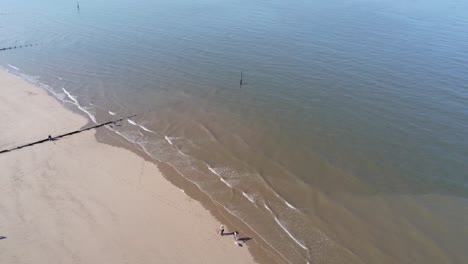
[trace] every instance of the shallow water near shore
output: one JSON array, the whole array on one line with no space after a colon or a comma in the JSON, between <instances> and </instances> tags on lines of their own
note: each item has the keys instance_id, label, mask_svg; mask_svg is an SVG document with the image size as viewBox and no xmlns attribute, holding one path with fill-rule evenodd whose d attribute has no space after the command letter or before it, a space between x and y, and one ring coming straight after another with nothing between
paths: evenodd
<instances>
[{"instance_id":1,"label":"shallow water near shore","mask_svg":"<svg viewBox=\"0 0 468 264\"><path fill-rule=\"evenodd\" d=\"M114 1L80 2L80 12L74 4L50 0L39 3L4 1L0 13L0 48L38 43L39 45L0 52L0 66L48 90L59 99L75 107L98 123L133 114L137 116L122 123L114 132L136 145L156 160L170 164L180 174L250 227L272 247L285 263L388 263L467 263L468 223L468 50L468 1L368 1L364 0L300 2L280 1ZM238 85L243 71L243 86Z\"/></svg>"}]
</instances>

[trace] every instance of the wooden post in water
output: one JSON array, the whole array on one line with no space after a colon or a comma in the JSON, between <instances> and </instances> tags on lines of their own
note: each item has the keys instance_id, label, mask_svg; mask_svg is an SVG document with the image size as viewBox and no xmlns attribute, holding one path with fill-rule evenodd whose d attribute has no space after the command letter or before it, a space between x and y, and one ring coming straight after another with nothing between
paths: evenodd
<instances>
[{"instance_id":1,"label":"wooden post in water","mask_svg":"<svg viewBox=\"0 0 468 264\"><path fill-rule=\"evenodd\" d=\"M241 71L240 85L241 88L243 84L243 72Z\"/></svg>"}]
</instances>

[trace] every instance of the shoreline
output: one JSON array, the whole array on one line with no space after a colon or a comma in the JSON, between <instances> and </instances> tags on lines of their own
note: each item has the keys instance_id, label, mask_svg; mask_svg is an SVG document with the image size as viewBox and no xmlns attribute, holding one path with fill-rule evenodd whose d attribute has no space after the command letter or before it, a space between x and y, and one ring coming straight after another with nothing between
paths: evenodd
<instances>
[{"instance_id":1,"label":"shoreline","mask_svg":"<svg viewBox=\"0 0 468 264\"><path fill-rule=\"evenodd\" d=\"M253 239L249 241L249 246L247 248L257 263L292 263L279 253L278 253L253 230L248 225L231 214L220 205L213 201L207 194L202 191L194 184L181 175L169 164L154 159L145 152L123 138L107 130L101 129L95 135L97 142L126 149L134 153L147 161L155 164L158 168L164 178L174 186L185 193L189 197L197 201L218 221L226 226L230 226Z\"/></svg>"},{"instance_id":2,"label":"shoreline","mask_svg":"<svg viewBox=\"0 0 468 264\"><path fill-rule=\"evenodd\" d=\"M13 261L33 259L35 263L49 263L53 256L60 262L80 259L87 263L108 258L116 263L127 261L141 263L151 262L156 257L161 260L165 258L208 263L217 263L221 260L230 263L263 263L271 257L262 257L259 250L250 245L256 240L246 243L243 248L234 246L229 236L221 238L216 233L220 220L209 207L198 201L196 191L185 187L183 193L161 173L167 166L153 162L126 148L101 142L101 133L107 130L102 128L95 131L88 131L52 142L48 142L2 155L0 161L8 177L1 178L3 189L0 204L4 212L0 235L7 237L0 242L6 253L0 253L0 260ZM90 121L63 104L43 89L14 74L0 70L0 85L11 89L2 89L2 98L5 115L1 118L3 124L11 124L8 129L3 129L1 147L5 148L43 138L50 134L58 134L83 127ZM89 247L87 240L108 250L103 253ZM111 255L119 251L126 251L126 256L121 258ZM241 227L241 236L250 235ZM105 247L107 243L113 244L112 251ZM222 222L230 229L237 226ZM184 248L184 253L179 252L178 247ZM43 187L43 180L49 185ZM37 191L37 184L42 187ZM211 257L204 256L203 251ZM140 173L139 178L133 176ZM125 197L117 190L121 190Z\"/></svg>"},{"instance_id":3,"label":"shoreline","mask_svg":"<svg viewBox=\"0 0 468 264\"><path fill-rule=\"evenodd\" d=\"M307 251L314 259L305 260L310 262L341 263L345 260L351 263L361 263L376 261L387 263L411 261L426 261L430 259L437 263L449 262L462 263L465 257L462 253L463 238L452 240L446 239L460 230L439 228L447 222L453 227L460 226L465 222L462 215L455 214L449 210L444 214L432 214L436 212L444 212L447 205L460 211L467 207L455 197L445 197L434 194L416 195L396 195L374 194L366 195L320 196L321 202L314 207L321 215L309 220L314 223L308 227L316 227L331 238L323 244L313 244L313 250ZM231 237L223 242L222 250L235 247L229 258L238 258L237 248L242 251L242 258L248 258L243 263L299 263L303 262L285 258L281 248L272 248L279 244L292 245L288 238L295 239L274 215L274 221L288 235L277 236L263 220L259 229L254 230L235 215L211 198L211 193L206 193L188 179L178 173L176 168L165 162L161 162L146 151L111 129L102 128L90 131L91 135L81 133L77 136L82 141L89 141L98 146L102 145L124 151L126 156L137 156L142 163L151 165L159 180L169 188L185 198L184 205L187 201L195 201L204 216L203 221L213 221L209 226L196 231L192 235L206 238L210 243L219 239L205 236L214 234L222 222L228 232L238 230L242 237L247 236L253 238L241 248L233 245ZM0 118L0 125L13 123L13 129L0 129L0 148L5 149L46 138L48 134L57 135L95 125L81 108L68 100L63 100L44 84L37 84L29 78L3 68L0 72L0 85L5 86L5 77L15 80L30 88L20 96L2 88L3 95L0 99L0 110L7 115ZM13 236L5 232L5 216L0 215L0 247ZM0 209L22 206L16 192L12 197L18 200L3 202L4 198L0 197ZM20 175L15 175L11 168L6 172L13 177L13 183L22 182L22 173L31 171L25 169L23 165L18 165ZM122 169L130 175L137 175L142 165L138 162ZM29 105L29 99L42 96L46 104ZM21 155L11 162L2 162L3 155L19 152L15 152L0 155L0 165L15 163L21 164ZM181 244L185 247L198 252L204 242L192 246ZM152 182L148 187L150 192L160 190L160 186ZM133 184L136 192L141 192L141 181ZM149 212L153 209L137 203L137 207ZM0 186L8 186L6 179L0 178ZM337 219L344 221L320 222L324 219ZM400 233L398 237L391 236L386 239L379 239L388 235ZM0 253L0 263L8 255ZM114 182L112 177L107 180L117 186L122 185ZM192 240L190 236L178 240L176 244L183 240ZM308 237L317 240L321 233ZM75 140L73 136L58 140ZM43 159L42 164L49 166L50 162ZM137 257L139 248L135 248L133 254ZM194 222L193 217L186 214L186 218ZM197 262L210 263L206 258ZM10 191L15 189L10 186L3 189ZM35 117L27 116L27 111L31 112ZM179 255L169 250L166 254ZM293 210L292 205L285 201L286 205ZM269 205L264 207L273 214ZM44 123L51 126L44 130ZM114 224L111 219L107 219L110 225ZM125 184L136 180L130 178ZM293 241L302 246L302 241ZM122 164L126 164L126 159L122 158ZM355 243L356 239L361 240L360 244ZM33 147L41 147L48 142ZM18 151L28 151L29 147ZM25 220L20 218L15 224ZM198 227L190 223L192 229ZM106 198L105 194L97 200ZM77 144L75 149L82 149ZM45 200L41 195L38 200ZM113 115L115 119L122 117ZM185 233L192 233L191 229ZM140 228L145 225L136 225ZM31 202L30 196L27 201Z\"/></svg>"}]
</instances>

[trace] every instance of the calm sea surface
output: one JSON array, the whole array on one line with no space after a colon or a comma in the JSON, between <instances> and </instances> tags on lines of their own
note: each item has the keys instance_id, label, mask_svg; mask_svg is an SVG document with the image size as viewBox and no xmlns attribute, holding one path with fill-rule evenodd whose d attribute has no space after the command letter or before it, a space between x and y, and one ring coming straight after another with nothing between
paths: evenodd
<instances>
[{"instance_id":1,"label":"calm sea surface","mask_svg":"<svg viewBox=\"0 0 468 264\"><path fill-rule=\"evenodd\" d=\"M0 66L42 86L71 107L77 107L97 123L136 113L141 114L125 122L113 132L136 144L156 160L172 165L178 172L255 231L287 263L468 263L468 64L468 0L319 0L315 1L255 0L180 0L138 1L122 0L80 1L80 12L73 1L0 1L0 48L38 43L38 46L0 52ZM243 87L238 85L243 71Z\"/></svg>"}]
</instances>

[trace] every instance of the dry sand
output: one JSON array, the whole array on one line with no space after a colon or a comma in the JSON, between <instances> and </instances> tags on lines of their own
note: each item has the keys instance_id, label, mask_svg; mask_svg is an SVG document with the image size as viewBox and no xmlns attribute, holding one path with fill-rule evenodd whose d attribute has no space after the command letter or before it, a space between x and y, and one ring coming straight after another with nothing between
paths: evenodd
<instances>
[{"instance_id":1,"label":"dry sand","mask_svg":"<svg viewBox=\"0 0 468 264\"><path fill-rule=\"evenodd\" d=\"M0 154L0 239L0 256L0 263L88 263L255 263L246 246L241 247L235 246L232 236L221 237L215 233L220 224L201 205L164 179L156 165L125 149L98 143L94 136L95 131L91 130L55 141ZM66 109L57 101L41 89L16 76L0 70L0 150L46 138L48 134L55 135L80 128L88 122L85 118Z\"/></svg>"}]
</instances>

